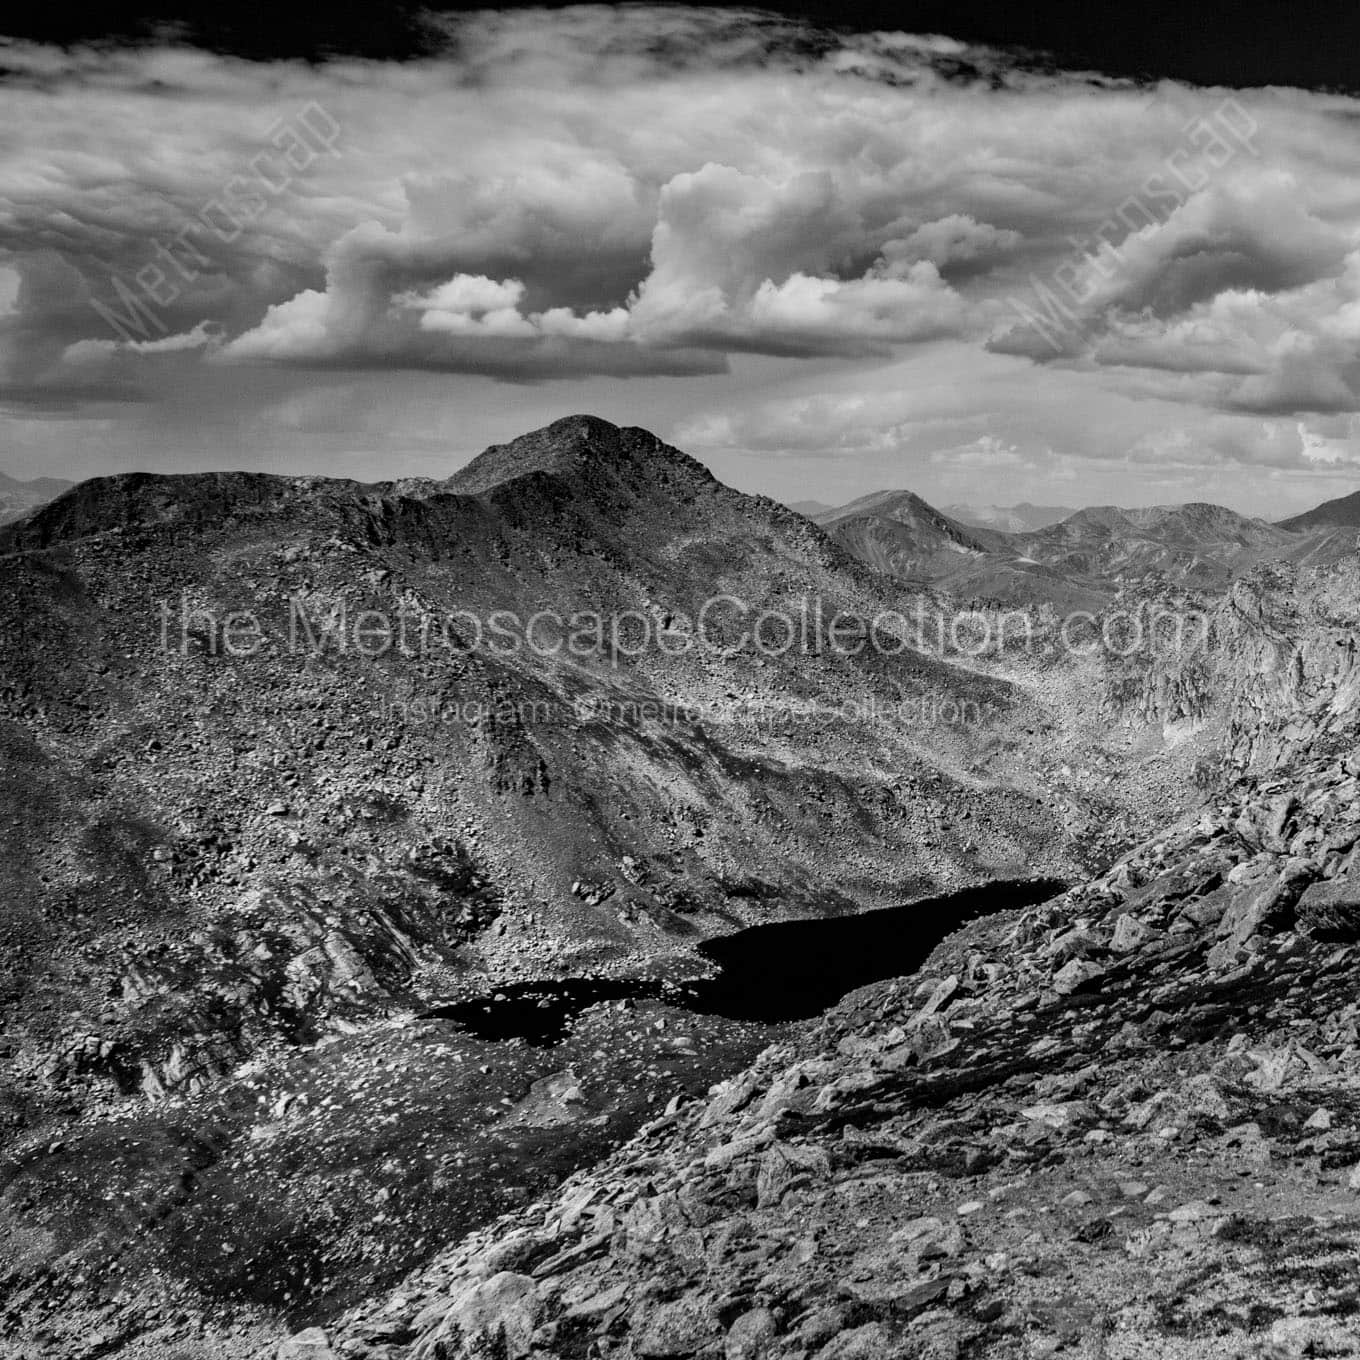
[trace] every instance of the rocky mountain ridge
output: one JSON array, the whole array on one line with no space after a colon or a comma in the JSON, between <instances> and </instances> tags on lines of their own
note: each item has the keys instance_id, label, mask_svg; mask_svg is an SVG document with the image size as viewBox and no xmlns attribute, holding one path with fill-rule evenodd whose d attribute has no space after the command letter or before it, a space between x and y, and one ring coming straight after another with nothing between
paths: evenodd
<instances>
[{"instance_id":1,"label":"rocky mountain ridge","mask_svg":"<svg viewBox=\"0 0 1360 1360\"><path fill-rule=\"evenodd\" d=\"M4 825L0 1218L10 1329L36 1347L55 1317L87 1318L83 1281L109 1278L164 1313L292 1308L314 1289L344 1301L615 1143L646 1113L651 1071L685 1087L749 1060L755 1029L703 1020L693 1047L674 1051L630 1011L607 1011L573 1051L596 1123L544 1147L500 1103L555 1071L527 1052L480 1042L421 1014L528 980L663 978L705 971L697 944L751 922L842 915L1002 877L1067 876L1113 834L1106 803L1056 802L1041 766L1056 758L1042 706L1022 685L909 648L842 656L826 642L835 613L863 619L901 606L900 592L786 507L734 492L648 434L577 417L491 453L449 482L374 485L250 474L127 476L84 484L5 532L0 590L0 825ZM581 649L475 646L478 621L576 609L651 631L650 647L626 631ZM761 609L797 612L813 599L808 645L790 653L734 645ZM712 621L718 648L685 647L687 626L714 595L752 603L750 617L729 606ZM289 1122L301 1093L343 1118ZM373 1083L373 1063L410 1073L414 1090ZM400 614L409 633L386 639L375 621ZM400 1201L370 1222L375 1185Z\"/></svg>"},{"instance_id":2,"label":"rocky mountain ridge","mask_svg":"<svg viewBox=\"0 0 1360 1360\"><path fill-rule=\"evenodd\" d=\"M1257 1008L1261 1043L1323 1024L1351 957L1329 943L1347 924L1354 841L1355 561L1256 566L1228 587L1192 587L1154 574L1093 595L1084 643L1119 615L1203 621L1208 646L1064 646L1061 614L1038 608L1039 641L976 656L908 644L889 655L684 645L715 595L794 615L810 597L827 608L809 627L824 645L834 610L862 618L949 609L949 594L880 573L805 518L765 498L742 496L646 432L578 416L488 452L450 479L366 484L217 473L87 482L3 535L0 819L13 847L4 864L3 1329L19 1339L0 1355L241 1356L319 1321L330 1335L285 1343L282 1355L819 1356L998 1353L1030 1336L1055 1352L1117 1333L1157 1346L1178 1335L1144 1313L1116 1323L1067 1284L1066 1238L1045 1246L1041 1189L969 1256L976 1215L1010 1195L1019 1169L1052 1169L1070 1201L1052 1222L1116 1242L1114 1227L1062 1216L1101 1200L1095 1159L1122 1136L1120 1100L1155 1081L1180 1090L1120 1016L1175 1004L1218 1024L1193 1057L1212 1068L1222 1057L1222 997ZM578 979L682 985L705 938L769 919L836 917L946 889L1052 873L1078 885L1046 907L971 925L910 980L849 997L822 1022L783 1028L693 1015L660 1000L595 1004L541 1048L461 1032L437 1013L444 1004ZM499 611L589 610L626 617L628 631L579 651L476 647L473 628ZM1137 1220L1128 1257L1163 1238L1157 1198L1119 1194ZM353 629L364 613L405 615L412 632L373 651ZM1032 1117L1029 1106L1100 1095L1118 1117ZM1173 1276L1113 1273L1110 1294L1137 1303ZM1122 1031L1122 1094L1102 1093L1100 1061ZM1049 1263L989 1286L987 1256ZM525 1215L561 1179L583 1207ZM1127 846L1192 807L1195 814L1115 865ZM714 626L725 645L752 621L730 606ZM383 1304L392 1282L475 1230ZM1209 508L1173 520L1232 536ZM659 1106L671 1112L593 1172ZM760 1062L698 1103L713 1074ZM1306 996L1302 978L1314 967L1337 986ZM1213 1105L1237 1116L1251 1083Z\"/></svg>"},{"instance_id":3,"label":"rocky mountain ridge","mask_svg":"<svg viewBox=\"0 0 1360 1360\"><path fill-rule=\"evenodd\" d=\"M1302 514L1280 521L1278 526L1291 530L1301 530L1321 527L1328 528L1353 529L1360 526L1360 491L1330 500Z\"/></svg>"},{"instance_id":4,"label":"rocky mountain ridge","mask_svg":"<svg viewBox=\"0 0 1360 1360\"><path fill-rule=\"evenodd\" d=\"M852 553L876 569L914 583L930 582L955 597L1031 606L1046 604L1068 610L1106 607L1119 587L1137 579L1200 590L1221 591L1258 564L1273 562L1317 566L1354 556L1355 546L1347 517L1350 500L1332 502L1307 515L1273 525L1206 502L1124 509L1113 506L1089 507L1016 528L951 519L909 492L879 492L815 517ZM909 515L895 512L898 504L912 506Z\"/></svg>"},{"instance_id":5,"label":"rocky mountain ridge","mask_svg":"<svg viewBox=\"0 0 1360 1360\"><path fill-rule=\"evenodd\" d=\"M1105 653L1103 715L1136 726L1160 725L1165 734L1179 738L1212 729L1205 743L1229 775L1268 770L1308 753L1316 743L1352 725L1360 684L1355 665L1360 626L1356 603L1360 589L1360 559L1352 557L1312 570L1289 563L1263 565L1235 581L1224 595L1131 592L1115 602L1132 617L1164 620L1161 641L1123 657Z\"/></svg>"}]
</instances>

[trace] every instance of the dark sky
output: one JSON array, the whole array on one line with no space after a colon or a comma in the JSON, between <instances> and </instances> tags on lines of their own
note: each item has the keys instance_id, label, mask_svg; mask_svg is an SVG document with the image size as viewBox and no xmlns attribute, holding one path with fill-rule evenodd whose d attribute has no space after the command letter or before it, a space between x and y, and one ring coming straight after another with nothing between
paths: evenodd
<instances>
[{"instance_id":1,"label":"dark sky","mask_svg":"<svg viewBox=\"0 0 1360 1360\"><path fill-rule=\"evenodd\" d=\"M1171 77L1200 84L1251 85L1279 84L1350 90L1360 87L1360 7L1351 0L1303 0L1253 4L1238 0L1143 0L1138 4L1106 5L1087 0L895 0L891 3L819 3L808 1L762 7L840 29L884 29L946 34L969 41L1051 53L1058 63L1131 76ZM163 5L107 0L83 6L26 5L0 20L0 29L14 36L68 42L109 37L152 37L165 25L177 25L181 36L214 49L255 57L319 56L334 52L392 58L419 55L429 42L420 16L431 9L448 12L489 7L340 0L327 4L289 0L266 4L211 3Z\"/></svg>"}]
</instances>

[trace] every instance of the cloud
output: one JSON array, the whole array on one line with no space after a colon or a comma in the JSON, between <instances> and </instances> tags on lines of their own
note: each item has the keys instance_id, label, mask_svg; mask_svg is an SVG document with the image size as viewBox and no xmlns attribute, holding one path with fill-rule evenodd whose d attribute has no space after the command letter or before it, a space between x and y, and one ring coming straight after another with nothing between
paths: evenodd
<instances>
[{"instance_id":1,"label":"cloud","mask_svg":"<svg viewBox=\"0 0 1360 1360\"><path fill-rule=\"evenodd\" d=\"M71 364L96 364L124 355L158 355L210 349L220 342L220 334L212 322L200 321L192 329L153 340L116 341L111 339L80 340L66 349L63 360Z\"/></svg>"},{"instance_id":2,"label":"cloud","mask_svg":"<svg viewBox=\"0 0 1360 1360\"><path fill-rule=\"evenodd\" d=\"M1302 455L1307 464L1326 467L1346 467L1360 465L1360 419L1352 416L1340 422L1318 422L1312 426L1302 422L1298 427Z\"/></svg>"},{"instance_id":3,"label":"cloud","mask_svg":"<svg viewBox=\"0 0 1360 1360\"><path fill-rule=\"evenodd\" d=\"M1110 468L1270 466L1318 476L1348 439L1317 424L1360 411L1360 146L1350 134L1360 102L1324 93L1157 88L1033 68L942 35L834 35L754 12L622 6L443 17L447 48L416 62L251 63L177 48L63 51L11 44L0 108L14 153L0 165L0 390L8 403L104 419L110 405L177 410L215 390L251 413L286 409L280 394L373 374L365 399L381 401L382 383L572 382L609 397L613 378L633 378L630 419L704 403L687 422L702 447L785 457L931 458L944 449L997 462L1003 444L1037 471L1065 458ZM395 396L364 447L420 440Z\"/></svg>"},{"instance_id":4,"label":"cloud","mask_svg":"<svg viewBox=\"0 0 1360 1360\"><path fill-rule=\"evenodd\" d=\"M881 254L862 275L842 278L829 271L864 248L868 233L851 197L842 194L830 170L807 171L781 180L745 173L729 165L708 163L698 171L675 176L661 192L651 254L652 268L629 305L633 332L648 343L693 343L776 354L881 353L887 343L916 341L948 334L959 327L966 311L961 299L943 282L935 265L923 260L900 269Z\"/></svg>"},{"instance_id":5,"label":"cloud","mask_svg":"<svg viewBox=\"0 0 1360 1360\"><path fill-rule=\"evenodd\" d=\"M883 244L883 257L888 263L928 261L942 268L965 266L969 273L978 272L1016 250L1025 239L1019 231L997 228L986 222L979 223L966 214L954 213L935 221L924 223L904 238L891 240Z\"/></svg>"},{"instance_id":6,"label":"cloud","mask_svg":"<svg viewBox=\"0 0 1360 1360\"><path fill-rule=\"evenodd\" d=\"M524 381L596 374L681 376L724 371L726 362L721 353L677 346L659 352L623 343L626 317L620 312L577 315L564 308L528 315L518 310L526 292L523 282L460 274L424 293L390 294L371 262L343 257L330 269L325 290L308 290L270 308L257 326L223 346L214 357L221 363L280 363L348 369L380 368L479 373Z\"/></svg>"},{"instance_id":7,"label":"cloud","mask_svg":"<svg viewBox=\"0 0 1360 1360\"><path fill-rule=\"evenodd\" d=\"M446 365L492 362L495 352L468 349L471 340L522 342L518 351L501 348L507 362L529 365L547 351L567 367L573 354L583 367L612 372L721 371L725 352L743 351L792 356L886 354L888 346L956 333L964 323L967 308L928 259L910 260L903 251L874 259L860 275L842 279L829 270L863 250L864 226L828 171L804 172L780 182L710 162L660 186L648 271L623 305L578 311L566 305L533 310L530 299L544 290L523 278L459 272L430 288L394 291L399 280L420 276L448 259L440 238L422 241L365 225L340 240L330 258L325 291L309 290L271 308L258 326L224 346L223 359L316 363ZM514 257L503 231L497 241L498 258ZM536 240L543 218L535 214L531 226ZM976 241L993 239L971 223Z\"/></svg>"},{"instance_id":8,"label":"cloud","mask_svg":"<svg viewBox=\"0 0 1360 1360\"><path fill-rule=\"evenodd\" d=\"M1034 468L1036 459L1023 453L1012 444L994 435L984 435L966 444L934 451L930 456L931 462L959 472L1002 473Z\"/></svg>"}]
</instances>

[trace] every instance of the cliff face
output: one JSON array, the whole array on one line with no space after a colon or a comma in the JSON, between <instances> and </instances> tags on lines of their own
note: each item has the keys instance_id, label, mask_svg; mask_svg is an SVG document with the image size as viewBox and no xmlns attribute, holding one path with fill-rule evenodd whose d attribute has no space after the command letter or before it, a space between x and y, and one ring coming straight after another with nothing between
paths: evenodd
<instances>
[{"instance_id":1,"label":"cliff face","mask_svg":"<svg viewBox=\"0 0 1360 1360\"><path fill-rule=\"evenodd\" d=\"M1124 597L1112 607L1135 616L1161 619L1161 642L1123 659L1107 654L1103 708L1112 720L1164 726L1168 730L1204 729L1208 757L1234 772L1266 769L1312 749L1321 740L1340 737L1353 726L1360 683L1356 670L1360 617L1360 560L1352 558L1315 569L1271 564L1235 581L1223 597L1164 593Z\"/></svg>"}]
</instances>

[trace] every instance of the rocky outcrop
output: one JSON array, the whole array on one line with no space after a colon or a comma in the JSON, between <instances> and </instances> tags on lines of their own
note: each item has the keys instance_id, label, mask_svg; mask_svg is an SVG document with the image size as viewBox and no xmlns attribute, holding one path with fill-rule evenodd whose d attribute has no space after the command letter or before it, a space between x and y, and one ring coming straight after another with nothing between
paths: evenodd
<instances>
[{"instance_id":1,"label":"rocky outcrop","mask_svg":"<svg viewBox=\"0 0 1360 1360\"><path fill-rule=\"evenodd\" d=\"M424 864L438 863L443 880L439 894L407 872L388 872L336 888L334 895L321 900L300 887L252 891L183 941L162 941L158 946L126 945L96 960L116 978L112 995L94 1019L96 1031L61 1036L45 1048L23 1054L19 1080L72 1093L88 1087L107 1095L140 1093L155 1100L177 1091L202 1092L261 1048L279 1042L306 1043L329 1031L386 1015L414 1000L413 975L485 929L501 909L460 847L433 849Z\"/></svg>"},{"instance_id":2,"label":"rocky outcrop","mask_svg":"<svg viewBox=\"0 0 1360 1360\"><path fill-rule=\"evenodd\" d=\"M1360 640L1360 559L1350 558L1316 570L1277 565L1263 566L1233 584L1224 597L1158 592L1130 592L1112 607L1130 633L1135 626L1144 642L1124 658L1105 650L1105 713L1114 720L1173 729L1212 728L1211 747L1230 772L1268 769L1314 749L1321 742L1342 740L1355 727L1360 684L1357 656Z\"/></svg>"}]
</instances>

